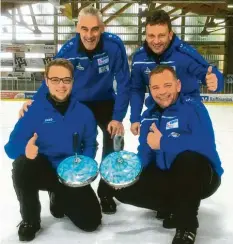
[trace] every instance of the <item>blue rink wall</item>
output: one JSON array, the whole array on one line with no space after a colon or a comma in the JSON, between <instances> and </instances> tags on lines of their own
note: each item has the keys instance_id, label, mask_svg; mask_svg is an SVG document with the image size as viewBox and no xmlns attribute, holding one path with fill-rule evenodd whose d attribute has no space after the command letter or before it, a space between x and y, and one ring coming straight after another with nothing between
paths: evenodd
<instances>
[{"instance_id":1,"label":"blue rink wall","mask_svg":"<svg viewBox=\"0 0 233 244\"><path fill-rule=\"evenodd\" d=\"M201 94L202 99L204 103L208 104L219 105L233 105L233 94ZM14 101L23 101L28 99L32 99L35 93L34 91L25 92L23 91L1 91L0 96L1 100Z\"/></svg>"}]
</instances>

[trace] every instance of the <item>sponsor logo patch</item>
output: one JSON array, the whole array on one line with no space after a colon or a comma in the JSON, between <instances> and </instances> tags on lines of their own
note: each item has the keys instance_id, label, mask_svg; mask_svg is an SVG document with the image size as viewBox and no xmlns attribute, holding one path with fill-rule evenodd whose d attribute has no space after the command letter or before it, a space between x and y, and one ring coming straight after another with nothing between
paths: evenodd
<instances>
[{"instance_id":1,"label":"sponsor logo patch","mask_svg":"<svg viewBox=\"0 0 233 244\"><path fill-rule=\"evenodd\" d=\"M99 68L98 71L99 69L99 74L106 72L110 71L109 70L109 65L104 65L106 66L99 67Z\"/></svg>"},{"instance_id":2,"label":"sponsor logo patch","mask_svg":"<svg viewBox=\"0 0 233 244\"><path fill-rule=\"evenodd\" d=\"M176 119L172 120L168 122L167 122L166 126L166 130L177 128L179 127L178 120L179 119Z\"/></svg>"},{"instance_id":3,"label":"sponsor logo patch","mask_svg":"<svg viewBox=\"0 0 233 244\"><path fill-rule=\"evenodd\" d=\"M109 58L110 57L107 56L97 59L98 65L99 66L109 63Z\"/></svg>"}]
</instances>

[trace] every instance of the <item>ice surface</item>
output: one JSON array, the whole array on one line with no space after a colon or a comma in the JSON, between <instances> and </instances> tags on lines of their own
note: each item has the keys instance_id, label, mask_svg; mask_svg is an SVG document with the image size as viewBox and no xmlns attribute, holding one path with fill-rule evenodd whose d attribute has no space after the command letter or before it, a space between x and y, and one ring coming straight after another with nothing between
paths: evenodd
<instances>
[{"instance_id":1,"label":"ice surface","mask_svg":"<svg viewBox=\"0 0 233 244\"><path fill-rule=\"evenodd\" d=\"M102 225L99 229L92 233L87 233L76 228L67 218L59 219L52 217L49 211L49 201L47 192L40 192L40 196L42 207L41 220L42 218L42 229L35 239L32 243L71 244L153 244L170 244L175 232L174 230L167 230L162 227L162 222L156 219L153 211L138 208L117 202L118 212L113 215L103 215ZM232 192L233 182L233 106L217 106L209 105L208 109L210 113L215 130L217 146L223 165L225 172L222 178L222 184L216 194L202 202L199 213L199 218L200 226L197 237L196 244L233 244L233 204ZM19 243L18 238L16 225L20 222L19 206L13 189L11 177L11 161L5 154L3 148L15 123L17 120L18 112L22 105L22 102L2 101L0 105L1 134L0 141L1 150L0 169L1 184L0 207L0 243L7 244ZM125 142L125 150L136 152L138 141L130 132L129 114L124 121L126 131ZM97 154L96 160L100 163L101 149ZM102 135L99 132L98 140L101 148ZM92 184L96 190L99 179Z\"/></svg>"}]
</instances>

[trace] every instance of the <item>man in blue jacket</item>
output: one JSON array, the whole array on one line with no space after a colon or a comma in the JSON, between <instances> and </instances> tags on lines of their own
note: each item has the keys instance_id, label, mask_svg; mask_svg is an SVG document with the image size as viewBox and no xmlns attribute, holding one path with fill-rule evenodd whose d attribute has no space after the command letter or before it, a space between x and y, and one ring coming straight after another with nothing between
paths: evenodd
<instances>
[{"instance_id":1,"label":"man in blue jacket","mask_svg":"<svg viewBox=\"0 0 233 244\"><path fill-rule=\"evenodd\" d=\"M20 204L20 211L22 218L19 228L18 233L20 241L29 241L35 238L35 234L40 228L40 214L41 208L39 198L39 190L46 190L54 192L59 199L60 205L65 215L78 227L85 231L93 231L101 224L101 209L96 195L90 185L76 188L66 186L60 183L56 173L56 169L61 161L70 156L74 156L72 139L73 133L78 133L78 153L95 159L97 144L96 146L97 126L93 114L86 106L78 102L74 96L70 96L73 84L73 65L65 59L55 59L46 66L45 76L45 80L48 91L47 95L39 100L35 100L29 110L16 124L5 147L6 154L13 160L14 158L12 174L13 183L18 200Z\"/></svg>"},{"instance_id":2,"label":"man in blue jacket","mask_svg":"<svg viewBox=\"0 0 233 244\"><path fill-rule=\"evenodd\" d=\"M216 148L213 128L210 118L206 109L202 102L190 96L179 94L181 90L181 83L177 78L175 71L171 66L159 65L150 74L150 91L154 101L150 106L143 114L141 122L141 130L139 138L138 156L139 156L143 165L143 171L138 181L133 186L117 191L116 195L117 199L125 203L154 210L164 207L169 213L162 223L165 228L176 228L176 233L171 244L194 244L198 226L199 226L197 216L201 199L209 197L216 191L220 184L223 171L219 157Z\"/></svg>"},{"instance_id":3,"label":"man in blue jacket","mask_svg":"<svg viewBox=\"0 0 233 244\"><path fill-rule=\"evenodd\" d=\"M152 69L158 65L163 64L167 64L175 69L178 77L181 81L182 85L182 93L191 95L193 97L200 99L199 84L200 80L202 84L206 85L209 91L213 92L222 90L224 81L223 76L215 67L210 66L206 60L192 47L178 38L173 32L169 15L163 10L157 10L146 19L146 39L142 47L135 53L132 61L131 84L131 96L130 100L131 112L130 120L131 122L131 131L134 135L138 135L140 132L140 117L144 101L146 90L149 84L149 75ZM149 95L149 100L153 100Z\"/></svg>"},{"instance_id":4,"label":"man in blue jacket","mask_svg":"<svg viewBox=\"0 0 233 244\"><path fill-rule=\"evenodd\" d=\"M130 77L127 57L124 45L120 38L113 34L104 32L104 25L101 14L98 10L92 7L86 7L81 10L78 17L77 31L77 35L63 45L56 57L64 58L72 62L75 68L74 73L74 79L78 81L74 83L72 92L79 101L85 103L92 111L99 126L103 133L103 147L102 158L113 151L113 136L116 134L123 134L124 130L122 122L126 114L129 101L129 81ZM100 180L98 191L103 213L116 213L116 205L113 199L113 189L107 185L104 181ZM38 91L34 98L36 100L43 96L47 91L45 82ZM114 80L117 82L117 93L116 95L113 88ZM56 216L63 216L57 212Z\"/></svg>"}]
</instances>

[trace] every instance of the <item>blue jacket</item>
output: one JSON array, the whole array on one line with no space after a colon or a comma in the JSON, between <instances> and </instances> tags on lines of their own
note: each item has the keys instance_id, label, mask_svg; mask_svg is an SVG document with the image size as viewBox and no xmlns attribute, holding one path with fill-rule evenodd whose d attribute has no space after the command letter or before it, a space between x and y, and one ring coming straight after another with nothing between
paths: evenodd
<instances>
[{"instance_id":1,"label":"blue jacket","mask_svg":"<svg viewBox=\"0 0 233 244\"><path fill-rule=\"evenodd\" d=\"M113 34L107 33L103 33L101 37L101 47L93 57L93 59L88 58L87 54L80 48L80 35L78 34L73 38L65 43L60 50L55 58L63 58L67 59L73 63L75 69L74 74L75 83L72 91L78 101L86 102L88 101L107 100L111 100L115 99L115 104L112 118L113 120L122 121L126 114L129 103L130 82L129 84L130 75L127 57L124 45L120 38ZM48 92L47 87L44 82L43 83L34 98L35 99ZM117 82L117 96L115 93L113 88L114 78Z\"/></svg>"},{"instance_id":2,"label":"blue jacket","mask_svg":"<svg viewBox=\"0 0 233 244\"><path fill-rule=\"evenodd\" d=\"M5 146L5 151L9 158L14 159L18 158L21 155L25 155L25 148L29 140L34 135L32 134L37 133L38 137L36 141L40 154L44 155L52 164L55 169L61 161L67 157L74 155L73 146L73 135L76 131L78 134L78 153L94 158L96 153L96 146L97 126L92 112L84 105L72 100L64 116L59 113L45 97L43 99L35 100L28 111L16 124L10 136L9 141Z\"/></svg>"},{"instance_id":3,"label":"blue jacket","mask_svg":"<svg viewBox=\"0 0 233 244\"><path fill-rule=\"evenodd\" d=\"M146 44L142 47L135 53L132 61L131 82L131 94L130 101L131 111L131 115L130 119L131 123L139 122L145 96L146 88L149 84L149 74L157 65L161 64L165 64L171 66L176 70L177 76L181 81L182 85L182 93L187 94L192 96L196 96L200 98L199 85L200 80L205 86L205 78L209 65L207 61L192 47L178 38L175 35L168 49L160 56L155 55L148 47ZM224 79L222 73L218 71L216 67L213 67L213 73L215 73L218 79L218 86L216 91L222 91L224 83Z\"/></svg>"},{"instance_id":4,"label":"blue jacket","mask_svg":"<svg viewBox=\"0 0 233 244\"><path fill-rule=\"evenodd\" d=\"M207 157L211 162L213 168L220 177L223 172L220 159L216 149L214 133L211 121L207 110L201 101L195 99L189 96L183 96L181 94L176 103L165 109L161 114L157 108L155 103L143 113L142 117L139 141L138 154L145 168L150 162L155 162L158 167L163 170L168 170L172 164L177 155L184 151L188 150L197 152ZM155 123L162 134L160 145L160 150L152 150L147 143L147 136L150 130L151 123Z\"/></svg>"}]
</instances>

